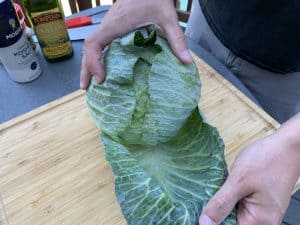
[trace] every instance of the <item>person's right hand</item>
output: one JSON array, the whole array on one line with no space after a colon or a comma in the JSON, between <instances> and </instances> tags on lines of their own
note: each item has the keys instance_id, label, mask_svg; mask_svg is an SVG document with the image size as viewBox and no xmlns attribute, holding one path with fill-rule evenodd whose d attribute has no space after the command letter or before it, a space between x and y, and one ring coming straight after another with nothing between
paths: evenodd
<instances>
[{"instance_id":1,"label":"person's right hand","mask_svg":"<svg viewBox=\"0 0 300 225\"><path fill-rule=\"evenodd\" d=\"M80 79L80 85L81 89L86 89L88 86L91 78L93 75L98 83L102 83L105 78L105 73L103 65L99 62L101 58L101 50L114 39L123 35L132 30L151 24L156 24L167 38L174 53L183 63L191 63L192 59L185 41L184 34L179 25L175 8L173 4L173 0L137 0L139 1L131 0L118 0L107 14L98 29L86 39L84 45L85 47L83 55Z\"/></svg>"},{"instance_id":2,"label":"person's right hand","mask_svg":"<svg viewBox=\"0 0 300 225\"><path fill-rule=\"evenodd\" d=\"M280 129L273 134L255 142L244 149L238 156L232 166L226 181L216 194L210 200L203 210L199 220L199 225L219 225L229 214L238 202L237 211L237 225L280 225L285 212L288 206L291 194L300 175L300 141L299 137L300 131L300 112L297 115L282 125Z\"/></svg>"}]
</instances>

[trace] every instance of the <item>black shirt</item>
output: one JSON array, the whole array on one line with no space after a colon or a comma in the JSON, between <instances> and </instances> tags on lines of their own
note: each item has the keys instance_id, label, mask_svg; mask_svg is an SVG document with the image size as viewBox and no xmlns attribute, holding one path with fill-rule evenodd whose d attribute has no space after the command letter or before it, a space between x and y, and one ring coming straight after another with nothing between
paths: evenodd
<instances>
[{"instance_id":1,"label":"black shirt","mask_svg":"<svg viewBox=\"0 0 300 225\"><path fill-rule=\"evenodd\" d=\"M224 45L237 55L246 60L268 70L279 73L284 73L300 71L300 0L200 0L200 4L204 14L210 26L216 35Z\"/></svg>"}]
</instances>

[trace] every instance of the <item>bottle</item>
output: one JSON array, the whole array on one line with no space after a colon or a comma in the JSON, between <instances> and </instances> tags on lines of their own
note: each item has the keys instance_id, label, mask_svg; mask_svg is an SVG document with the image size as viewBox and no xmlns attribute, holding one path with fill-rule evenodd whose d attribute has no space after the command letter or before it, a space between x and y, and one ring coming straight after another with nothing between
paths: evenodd
<instances>
[{"instance_id":1,"label":"bottle","mask_svg":"<svg viewBox=\"0 0 300 225\"><path fill-rule=\"evenodd\" d=\"M57 62L69 58L73 56L73 50L71 42L68 33L64 18L64 16L59 0L23 0L23 4L26 10L28 16L32 24L43 53L47 61L52 62Z\"/></svg>"},{"instance_id":2,"label":"bottle","mask_svg":"<svg viewBox=\"0 0 300 225\"><path fill-rule=\"evenodd\" d=\"M21 27L23 31L23 32L31 44L35 54L39 53L38 52L38 49L36 44L33 39L33 37L32 37L34 33L33 30L28 27L25 21L25 16L23 12L22 8L19 4L15 3L13 3L18 19Z\"/></svg>"},{"instance_id":3,"label":"bottle","mask_svg":"<svg viewBox=\"0 0 300 225\"><path fill-rule=\"evenodd\" d=\"M25 16L21 7L19 4L13 2L13 5L15 9L17 15L21 28L22 29L25 36L31 44L34 52L36 54L38 54L38 49L36 44L33 39L33 37L34 33L32 29L28 27L25 21ZM1 61L0 59L0 64L2 64Z\"/></svg>"},{"instance_id":4,"label":"bottle","mask_svg":"<svg viewBox=\"0 0 300 225\"><path fill-rule=\"evenodd\" d=\"M34 33L32 29L30 28L25 24L23 27L25 28L22 28L24 33L26 38L27 38L31 45L35 54L38 54L38 49L36 44L33 39L33 37ZM22 27L22 25L20 26Z\"/></svg>"},{"instance_id":5,"label":"bottle","mask_svg":"<svg viewBox=\"0 0 300 225\"><path fill-rule=\"evenodd\" d=\"M12 79L17 82L23 83L31 81L39 77L42 72L39 62L36 56L33 51L32 47L28 40L25 36L18 20L17 15L11 0L0 0L0 59L2 63Z\"/></svg>"}]
</instances>

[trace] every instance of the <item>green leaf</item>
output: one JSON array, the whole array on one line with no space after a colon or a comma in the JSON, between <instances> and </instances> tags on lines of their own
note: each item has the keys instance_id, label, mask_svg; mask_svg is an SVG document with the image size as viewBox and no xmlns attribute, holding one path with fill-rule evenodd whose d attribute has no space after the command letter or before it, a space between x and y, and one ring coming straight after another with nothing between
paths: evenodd
<instances>
[{"instance_id":1,"label":"green leaf","mask_svg":"<svg viewBox=\"0 0 300 225\"><path fill-rule=\"evenodd\" d=\"M103 85L99 85L93 80L87 92L87 103L98 127L102 132L101 140L104 145L106 157L115 175L115 192L123 213L129 225L160 224L196 225L203 206L222 185L227 175L227 170L224 158L224 144L216 129L204 122L197 107L200 96L200 80L195 64L183 65L174 55L165 40L152 31L146 39L139 31L112 42L105 54L104 61L107 77ZM233 212L222 224L231 225L235 224L235 215Z\"/></svg>"}]
</instances>

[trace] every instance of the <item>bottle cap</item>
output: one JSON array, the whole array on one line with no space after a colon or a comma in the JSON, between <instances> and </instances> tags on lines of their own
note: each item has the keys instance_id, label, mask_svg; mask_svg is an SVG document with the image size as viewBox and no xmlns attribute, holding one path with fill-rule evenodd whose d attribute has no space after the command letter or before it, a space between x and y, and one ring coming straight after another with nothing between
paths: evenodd
<instances>
[{"instance_id":1,"label":"bottle cap","mask_svg":"<svg viewBox=\"0 0 300 225\"><path fill-rule=\"evenodd\" d=\"M26 28L25 17L24 13L21 6L19 4L15 3L13 3L15 10L21 26L23 30L24 29Z\"/></svg>"}]
</instances>

